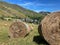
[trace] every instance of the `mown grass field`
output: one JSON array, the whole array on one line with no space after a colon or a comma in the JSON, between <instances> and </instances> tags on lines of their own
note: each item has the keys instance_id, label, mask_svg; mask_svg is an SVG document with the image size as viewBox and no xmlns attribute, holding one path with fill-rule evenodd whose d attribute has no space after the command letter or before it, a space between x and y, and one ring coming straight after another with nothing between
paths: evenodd
<instances>
[{"instance_id":1,"label":"mown grass field","mask_svg":"<svg viewBox=\"0 0 60 45\"><path fill-rule=\"evenodd\" d=\"M33 29L34 27L33 32L32 30L28 36L24 38L19 38L11 39L7 36L9 36L8 33L9 27L12 22L13 21L4 21L0 20L0 45L48 45L45 40L44 40L39 36L38 29L38 25L36 24L33 25ZM31 25L33 24L28 24Z\"/></svg>"}]
</instances>

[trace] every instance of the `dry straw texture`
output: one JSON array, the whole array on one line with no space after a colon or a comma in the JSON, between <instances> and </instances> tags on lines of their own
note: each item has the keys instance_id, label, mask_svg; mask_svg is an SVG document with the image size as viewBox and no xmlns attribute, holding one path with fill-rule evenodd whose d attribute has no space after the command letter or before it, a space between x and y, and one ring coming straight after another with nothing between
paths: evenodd
<instances>
[{"instance_id":1,"label":"dry straw texture","mask_svg":"<svg viewBox=\"0 0 60 45\"><path fill-rule=\"evenodd\" d=\"M10 25L9 30L9 34L11 38L24 37L29 33L31 29L30 29L29 25L28 25L25 23L20 21L16 22L18 21L14 22Z\"/></svg>"},{"instance_id":2,"label":"dry straw texture","mask_svg":"<svg viewBox=\"0 0 60 45\"><path fill-rule=\"evenodd\" d=\"M60 12L56 12L52 13L46 16L41 22L38 28L38 31L44 38L50 45L60 45Z\"/></svg>"}]
</instances>

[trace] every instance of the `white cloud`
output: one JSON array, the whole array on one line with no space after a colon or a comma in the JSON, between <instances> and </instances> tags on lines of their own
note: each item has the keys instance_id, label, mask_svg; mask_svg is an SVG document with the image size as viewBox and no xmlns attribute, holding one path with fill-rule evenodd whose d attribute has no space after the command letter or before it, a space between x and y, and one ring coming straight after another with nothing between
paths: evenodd
<instances>
[{"instance_id":1,"label":"white cloud","mask_svg":"<svg viewBox=\"0 0 60 45\"><path fill-rule=\"evenodd\" d=\"M39 10L33 10L38 13L39 12L41 11Z\"/></svg>"},{"instance_id":2,"label":"white cloud","mask_svg":"<svg viewBox=\"0 0 60 45\"><path fill-rule=\"evenodd\" d=\"M19 4L24 6L33 5L33 3L31 2L27 2L25 3Z\"/></svg>"},{"instance_id":3,"label":"white cloud","mask_svg":"<svg viewBox=\"0 0 60 45\"><path fill-rule=\"evenodd\" d=\"M37 12L43 11L47 11L45 10L33 10Z\"/></svg>"},{"instance_id":4,"label":"white cloud","mask_svg":"<svg viewBox=\"0 0 60 45\"><path fill-rule=\"evenodd\" d=\"M53 6L57 4L45 4L39 3L31 2L28 2L24 3L18 5L27 6Z\"/></svg>"},{"instance_id":5,"label":"white cloud","mask_svg":"<svg viewBox=\"0 0 60 45\"><path fill-rule=\"evenodd\" d=\"M33 10L38 13L39 12L41 11L39 10Z\"/></svg>"}]
</instances>

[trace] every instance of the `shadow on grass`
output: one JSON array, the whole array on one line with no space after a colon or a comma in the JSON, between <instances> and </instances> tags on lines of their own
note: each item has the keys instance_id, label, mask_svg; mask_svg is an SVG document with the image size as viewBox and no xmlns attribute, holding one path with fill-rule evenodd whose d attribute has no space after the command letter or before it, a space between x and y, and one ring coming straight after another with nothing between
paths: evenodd
<instances>
[{"instance_id":1,"label":"shadow on grass","mask_svg":"<svg viewBox=\"0 0 60 45\"><path fill-rule=\"evenodd\" d=\"M50 45L40 36L34 36L33 39L33 41L37 43L39 45L41 44L46 45Z\"/></svg>"}]
</instances>

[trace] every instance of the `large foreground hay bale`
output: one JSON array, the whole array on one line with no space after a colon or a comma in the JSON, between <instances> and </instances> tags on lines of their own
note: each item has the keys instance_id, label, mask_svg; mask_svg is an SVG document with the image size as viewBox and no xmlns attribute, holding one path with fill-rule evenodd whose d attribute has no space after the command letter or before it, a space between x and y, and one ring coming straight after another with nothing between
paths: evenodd
<instances>
[{"instance_id":1,"label":"large foreground hay bale","mask_svg":"<svg viewBox=\"0 0 60 45\"><path fill-rule=\"evenodd\" d=\"M31 30L30 26L25 23L20 21L15 21L17 22L14 22L10 25L9 30L9 35L11 38L24 37L28 34Z\"/></svg>"},{"instance_id":2,"label":"large foreground hay bale","mask_svg":"<svg viewBox=\"0 0 60 45\"><path fill-rule=\"evenodd\" d=\"M53 13L52 13L46 16L41 22L38 28L38 33L39 31L40 35L42 35L47 42L51 45L60 45L60 12L55 12Z\"/></svg>"}]
</instances>

